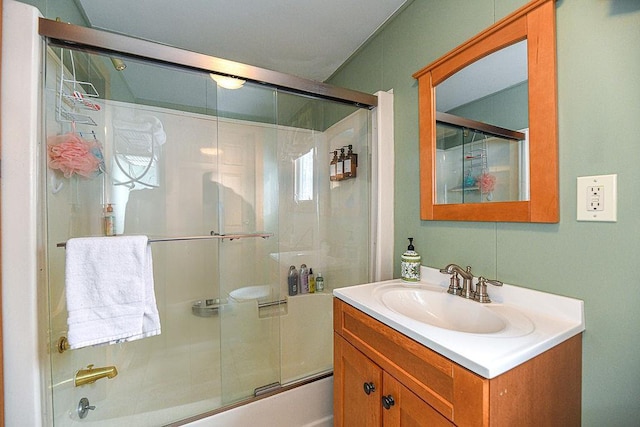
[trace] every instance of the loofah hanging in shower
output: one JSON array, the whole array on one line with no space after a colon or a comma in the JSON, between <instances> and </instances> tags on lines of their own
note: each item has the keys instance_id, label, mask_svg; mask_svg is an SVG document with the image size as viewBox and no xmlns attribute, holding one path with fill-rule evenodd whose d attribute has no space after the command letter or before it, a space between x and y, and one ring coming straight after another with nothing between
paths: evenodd
<instances>
[{"instance_id":1,"label":"loofah hanging in shower","mask_svg":"<svg viewBox=\"0 0 640 427\"><path fill-rule=\"evenodd\" d=\"M89 179L97 174L100 168L102 156L100 146L97 141L93 142L85 140L75 133L71 132L66 134L49 137L47 141L48 165L50 168L60 170L66 178L70 178L74 174L80 175Z\"/></svg>"}]
</instances>

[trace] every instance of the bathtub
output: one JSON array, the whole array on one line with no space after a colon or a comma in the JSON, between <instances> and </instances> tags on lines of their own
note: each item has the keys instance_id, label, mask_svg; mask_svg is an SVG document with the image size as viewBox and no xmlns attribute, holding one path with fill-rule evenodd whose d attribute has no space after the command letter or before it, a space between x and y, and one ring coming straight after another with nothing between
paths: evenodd
<instances>
[{"instance_id":1,"label":"bathtub","mask_svg":"<svg viewBox=\"0 0 640 427\"><path fill-rule=\"evenodd\" d=\"M330 376L241 406L213 415L193 421L183 425L198 427L244 427L250 425L262 427L333 427L333 409L332 405L333 391L333 377Z\"/></svg>"},{"instance_id":2,"label":"bathtub","mask_svg":"<svg viewBox=\"0 0 640 427\"><path fill-rule=\"evenodd\" d=\"M169 427L185 426L200 427L243 427L251 425L258 427L329 427L333 425L333 410L332 406L333 388L333 376L328 376L288 390L262 398L257 399L224 411L210 415L206 414L211 408L219 406L219 400L205 400L176 407L170 407L150 412L129 416L124 416L92 421L90 415L82 420L74 415L70 425L74 426L109 427L117 425L151 425L160 426L177 413L194 413L199 412L203 414L167 425Z\"/></svg>"}]
</instances>

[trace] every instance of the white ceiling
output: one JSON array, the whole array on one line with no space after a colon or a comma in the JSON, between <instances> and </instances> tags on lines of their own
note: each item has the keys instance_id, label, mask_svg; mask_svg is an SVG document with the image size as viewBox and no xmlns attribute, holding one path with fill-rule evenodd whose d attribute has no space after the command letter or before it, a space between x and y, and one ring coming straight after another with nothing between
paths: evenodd
<instances>
[{"instance_id":1,"label":"white ceiling","mask_svg":"<svg viewBox=\"0 0 640 427\"><path fill-rule=\"evenodd\" d=\"M78 0L92 27L130 35L222 58L319 81L326 80L382 25L408 0L192 0L188 1L164 0L148 0L144 1L120 0L99 1L95 0Z\"/></svg>"}]
</instances>

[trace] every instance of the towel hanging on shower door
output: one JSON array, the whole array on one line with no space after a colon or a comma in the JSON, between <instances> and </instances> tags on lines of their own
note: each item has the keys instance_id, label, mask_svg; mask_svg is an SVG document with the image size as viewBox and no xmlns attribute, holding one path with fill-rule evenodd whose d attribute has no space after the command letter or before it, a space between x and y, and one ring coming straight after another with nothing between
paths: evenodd
<instances>
[{"instance_id":1,"label":"towel hanging on shower door","mask_svg":"<svg viewBox=\"0 0 640 427\"><path fill-rule=\"evenodd\" d=\"M161 332L160 321L155 298L151 250L147 236L115 236L113 237L97 237L75 238L68 240L66 244L65 286L68 315L68 338L71 349L94 345L124 342L157 335Z\"/></svg>"}]
</instances>

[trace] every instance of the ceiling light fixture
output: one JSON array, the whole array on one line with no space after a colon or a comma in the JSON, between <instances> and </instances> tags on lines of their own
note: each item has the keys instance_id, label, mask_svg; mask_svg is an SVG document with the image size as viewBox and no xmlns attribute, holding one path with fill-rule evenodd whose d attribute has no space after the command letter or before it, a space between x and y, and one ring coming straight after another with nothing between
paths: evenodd
<instances>
[{"instance_id":1,"label":"ceiling light fixture","mask_svg":"<svg viewBox=\"0 0 640 427\"><path fill-rule=\"evenodd\" d=\"M244 80L232 77L211 73L210 77L220 86L227 89L238 89L242 87L246 81Z\"/></svg>"}]
</instances>

